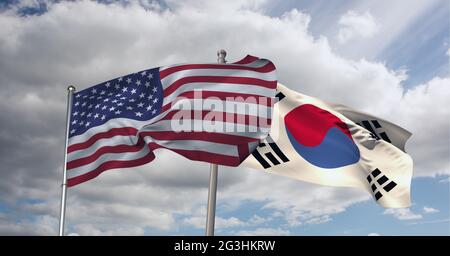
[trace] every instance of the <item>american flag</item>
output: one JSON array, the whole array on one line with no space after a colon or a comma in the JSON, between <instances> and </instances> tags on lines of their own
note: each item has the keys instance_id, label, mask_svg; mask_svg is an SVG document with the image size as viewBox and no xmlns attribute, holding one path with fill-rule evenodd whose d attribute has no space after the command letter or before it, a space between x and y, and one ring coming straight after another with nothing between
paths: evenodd
<instances>
[{"instance_id":1,"label":"american flag","mask_svg":"<svg viewBox=\"0 0 450 256\"><path fill-rule=\"evenodd\" d=\"M155 157L154 150L161 148L171 150L189 159L230 166L237 166L255 149L259 141L266 137L270 128L271 114L277 81L275 67L272 62L249 55L240 61L230 64L181 64L145 70L108 81L74 93L70 119L67 168L68 186L73 186L94 178L106 170L139 166L152 161ZM174 129L175 125L181 121L191 125L189 130ZM256 115L246 111L246 106L256 105L259 110ZM224 129L205 130L203 124L213 124ZM211 106L229 106L230 102L233 107L222 109ZM258 100L248 103L246 99L256 98ZM203 100L203 104L197 104L199 100ZM186 109L186 102L191 107Z\"/></svg>"}]
</instances>

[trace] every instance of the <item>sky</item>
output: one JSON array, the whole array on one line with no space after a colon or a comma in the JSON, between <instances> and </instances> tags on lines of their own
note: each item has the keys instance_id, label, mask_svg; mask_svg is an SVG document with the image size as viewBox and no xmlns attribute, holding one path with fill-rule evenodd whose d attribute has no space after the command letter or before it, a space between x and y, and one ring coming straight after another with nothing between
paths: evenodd
<instances>
[{"instance_id":1,"label":"sky","mask_svg":"<svg viewBox=\"0 0 450 256\"><path fill-rule=\"evenodd\" d=\"M374 202L368 193L357 189L320 186L249 169L220 167L217 201L216 235L385 235L450 235L450 129L449 2L444 0L350 1L239 0L225 1L188 0L148 1L65 1L9 0L0 2L0 223L0 235L56 235L58 230L63 154L67 86L73 84L80 90L110 79L145 69L184 62L215 62L217 49L227 49L227 61L236 61L248 54L269 58L277 67L279 82L299 92L328 101L344 104L394 122L413 133L405 149L415 161L411 187L412 207L402 209L385 209ZM68 190L66 225L66 233L73 235L204 235L209 164L190 161L169 151L157 151L157 160L138 168L107 171L97 178Z\"/></svg>"}]
</instances>

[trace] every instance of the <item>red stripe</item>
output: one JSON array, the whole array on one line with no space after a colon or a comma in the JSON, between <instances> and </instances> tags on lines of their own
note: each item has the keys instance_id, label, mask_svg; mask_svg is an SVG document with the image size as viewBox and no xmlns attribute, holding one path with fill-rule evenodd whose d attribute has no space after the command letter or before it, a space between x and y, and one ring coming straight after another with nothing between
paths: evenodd
<instances>
[{"instance_id":1,"label":"red stripe","mask_svg":"<svg viewBox=\"0 0 450 256\"><path fill-rule=\"evenodd\" d=\"M255 85L271 89L275 89L277 82L275 81L268 81L256 78L241 77L223 76L193 76L191 77L184 77L177 80L164 90L164 95L165 97L173 93L177 89L185 84L190 83L225 83L241 85Z\"/></svg>"},{"instance_id":2,"label":"red stripe","mask_svg":"<svg viewBox=\"0 0 450 256\"><path fill-rule=\"evenodd\" d=\"M232 64L190 64L182 65L171 67L168 68L160 71L160 79L163 79L168 76L174 73L185 70L200 69L217 69L240 70L245 70L254 71L262 73L268 73L276 69L273 63L269 61L268 63L260 67L249 67L240 65Z\"/></svg>"},{"instance_id":3,"label":"red stripe","mask_svg":"<svg viewBox=\"0 0 450 256\"><path fill-rule=\"evenodd\" d=\"M94 144L97 140L105 138L110 138L116 136L136 135L137 133L137 129L130 127L124 127L122 128L114 128L108 131L95 134L86 141L84 142L71 145L67 148L67 153L69 153L83 149L88 148Z\"/></svg>"},{"instance_id":4,"label":"red stripe","mask_svg":"<svg viewBox=\"0 0 450 256\"><path fill-rule=\"evenodd\" d=\"M151 131L139 133L141 137L149 136L157 140L193 140L213 142L218 143L230 145L234 145L252 142L259 141L259 139L252 138L236 135L225 134L206 132L184 132L162 131Z\"/></svg>"},{"instance_id":5,"label":"red stripe","mask_svg":"<svg viewBox=\"0 0 450 256\"><path fill-rule=\"evenodd\" d=\"M248 144L244 144L246 145L238 145L238 153L240 161L246 160L245 159L248 155L249 157L250 152L249 151Z\"/></svg>"},{"instance_id":6,"label":"red stripe","mask_svg":"<svg viewBox=\"0 0 450 256\"><path fill-rule=\"evenodd\" d=\"M122 145L108 146L104 146L100 148L91 155L86 157L81 158L71 161L67 163L67 170L69 171L72 169L95 162L98 158L104 154L113 153L120 153L137 152L141 150L145 145L144 141L140 138L136 144L134 145Z\"/></svg>"},{"instance_id":7,"label":"red stripe","mask_svg":"<svg viewBox=\"0 0 450 256\"><path fill-rule=\"evenodd\" d=\"M152 149L163 148L170 150L179 154L191 160L198 161L208 162L210 163L228 166L238 166L240 163L239 159L236 157L218 154L204 151L196 150L190 150L174 149L166 148L158 144L151 142L153 143L149 143L150 148Z\"/></svg>"},{"instance_id":8,"label":"red stripe","mask_svg":"<svg viewBox=\"0 0 450 256\"><path fill-rule=\"evenodd\" d=\"M232 63L234 64L248 64L255 61L259 59L260 58L250 55L248 55L241 60L237 62Z\"/></svg>"},{"instance_id":9,"label":"red stripe","mask_svg":"<svg viewBox=\"0 0 450 256\"><path fill-rule=\"evenodd\" d=\"M246 103L251 103L258 104L271 107L273 104L274 98L259 95L234 92L209 91L203 90L201 91L187 91L180 94L172 102L165 104L173 104L175 100L179 98L198 99L202 98L203 99L219 99L225 101L241 102Z\"/></svg>"},{"instance_id":10,"label":"red stripe","mask_svg":"<svg viewBox=\"0 0 450 256\"><path fill-rule=\"evenodd\" d=\"M123 161L110 161L103 163L95 169L89 172L79 176L69 179L68 180L68 187L71 187L89 180L95 178L103 172L107 170L121 168L126 168L140 166L152 161L155 157L152 151L148 153L148 154L138 159Z\"/></svg>"},{"instance_id":11,"label":"red stripe","mask_svg":"<svg viewBox=\"0 0 450 256\"><path fill-rule=\"evenodd\" d=\"M196 110L173 110L168 112L165 116L158 120L183 120L189 119L211 121L211 122L218 121L248 125L250 125L262 127L269 128L271 124L271 119L268 119L257 116L223 112L222 111L218 111L202 110L204 111ZM179 116L179 118L174 118L175 114Z\"/></svg>"}]
</instances>

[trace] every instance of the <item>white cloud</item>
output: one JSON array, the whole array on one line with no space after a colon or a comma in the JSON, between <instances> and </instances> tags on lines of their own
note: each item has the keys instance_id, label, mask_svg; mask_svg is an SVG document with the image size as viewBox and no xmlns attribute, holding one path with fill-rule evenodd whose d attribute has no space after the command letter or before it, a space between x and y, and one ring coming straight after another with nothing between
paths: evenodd
<instances>
[{"instance_id":1,"label":"white cloud","mask_svg":"<svg viewBox=\"0 0 450 256\"><path fill-rule=\"evenodd\" d=\"M424 206L423 208L423 212L426 214L434 213L438 213L439 211L440 210L430 207Z\"/></svg>"},{"instance_id":2,"label":"white cloud","mask_svg":"<svg viewBox=\"0 0 450 256\"><path fill-rule=\"evenodd\" d=\"M364 13L358 13L354 11L348 11L347 13L341 16L338 22L340 26L337 37L338 38L338 42L342 44L357 37L365 38L369 38L374 36L379 30L379 26L374 18L371 13L367 11Z\"/></svg>"},{"instance_id":3,"label":"white cloud","mask_svg":"<svg viewBox=\"0 0 450 256\"><path fill-rule=\"evenodd\" d=\"M55 3L47 13L40 16L20 17L11 12L0 13L0 82L2 89L0 96L0 146L0 160L2 167L0 185L0 200L20 212L26 212L38 216L33 222L22 221L20 225L10 224L26 218L18 214L5 215L0 223L0 234L56 234L62 161L61 154L65 101L65 86L75 84L80 89L105 80L146 68L181 62L215 62L217 49L224 48L228 51L228 61L236 60L248 53L269 58L277 65L280 82L300 92L326 100L346 104L398 123L415 133L407 146L415 162L415 174L423 176L448 173L448 125L442 116L447 116L448 78L437 78L404 94L401 83L406 78L402 72L388 69L384 64L364 60L352 61L336 55L331 49L326 38L313 38L308 31L309 15L294 9L280 17L270 17L259 11L259 2L221 1L220 10L208 1L189 4L176 2L168 10L153 8L144 9L136 4L125 6L116 4L104 5L89 1ZM206 207L209 164L189 161L173 153L159 151L155 162L138 168L110 171L93 180L69 190L67 206L67 232L85 235L141 234L147 230L176 233L182 224L200 228L204 227L204 213L198 210ZM345 212L347 206L372 199L367 193L353 189L322 187L256 171L220 167L218 202L228 211L237 211L248 203L260 204L274 215L266 216L257 212L248 220L235 217L217 219L218 228L254 229L241 232L278 233L289 234L289 230L263 226L273 220L285 221L288 227L329 222L334 214ZM45 202L37 204L17 206L15 202L24 198L36 198Z\"/></svg>"},{"instance_id":4,"label":"white cloud","mask_svg":"<svg viewBox=\"0 0 450 256\"><path fill-rule=\"evenodd\" d=\"M450 56L450 48L446 51L446 55L449 56Z\"/></svg>"},{"instance_id":5,"label":"white cloud","mask_svg":"<svg viewBox=\"0 0 450 256\"><path fill-rule=\"evenodd\" d=\"M382 236L380 234L376 233L369 233L368 236Z\"/></svg>"},{"instance_id":6,"label":"white cloud","mask_svg":"<svg viewBox=\"0 0 450 256\"><path fill-rule=\"evenodd\" d=\"M383 214L387 215L391 215L396 218L400 220L413 220L422 219L422 215L420 214L413 213L409 208L401 208L397 209L389 209L385 210Z\"/></svg>"},{"instance_id":7,"label":"white cloud","mask_svg":"<svg viewBox=\"0 0 450 256\"><path fill-rule=\"evenodd\" d=\"M247 236L283 236L290 235L290 233L288 230L284 230L279 228L258 228L254 230L242 230L236 233L236 235Z\"/></svg>"}]
</instances>

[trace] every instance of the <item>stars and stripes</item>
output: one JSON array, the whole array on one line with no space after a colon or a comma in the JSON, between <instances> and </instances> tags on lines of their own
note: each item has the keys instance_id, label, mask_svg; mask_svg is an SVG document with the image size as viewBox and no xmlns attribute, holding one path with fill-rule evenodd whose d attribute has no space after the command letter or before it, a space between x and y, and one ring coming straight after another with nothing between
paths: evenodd
<instances>
[{"instance_id":1,"label":"stars and stripes","mask_svg":"<svg viewBox=\"0 0 450 256\"><path fill-rule=\"evenodd\" d=\"M230 166L238 166L267 135L270 127L272 107L275 95L276 81L275 66L270 61L252 56L248 56L240 61L232 64L183 64L145 70L105 82L83 90L74 94L69 131L68 157L67 166L68 186L73 186L98 176L102 172L110 169L132 167L142 165L151 161L155 158L153 151L159 148L169 149L190 159ZM189 130L174 130L174 122L184 122L191 125ZM254 106L258 110L255 114L245 109ZM205 129L205 124L212 124L216 128L212 130ZM197 104L198 100L204 101L206 104ZM226 108L216 108L216 106L229 106ZM187 105L192 107L187 109L182 107Z\"/></svg>"}]
</instances>

